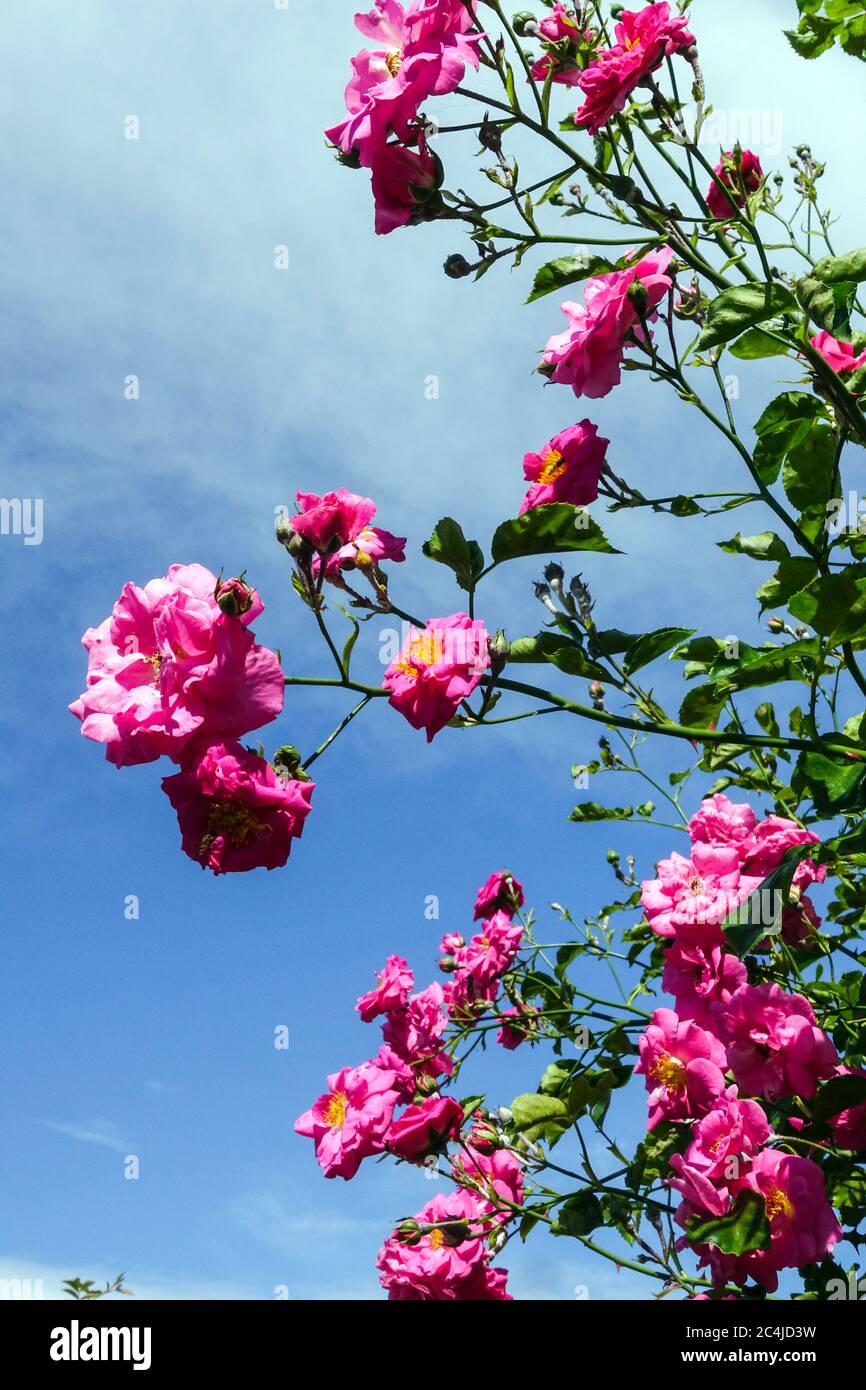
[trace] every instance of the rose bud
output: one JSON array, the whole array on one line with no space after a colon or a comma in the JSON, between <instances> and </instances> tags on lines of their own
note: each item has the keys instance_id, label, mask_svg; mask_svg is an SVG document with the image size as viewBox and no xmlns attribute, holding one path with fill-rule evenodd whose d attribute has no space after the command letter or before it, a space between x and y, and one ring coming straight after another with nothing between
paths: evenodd
<instances>
[{"instance_id":1,"label":"rose bud","mask_svg":"<svg viewBox=\"0 0 866 1390\"><path fill-rule=\"evenodd\" d=\"M245 583L242 577L237 577L226 581L219 581L215 587L214 596L221 611L228 616L239 617L248 612L253 605L254 593L250 586Z\"/></svg>"}]
</instances>

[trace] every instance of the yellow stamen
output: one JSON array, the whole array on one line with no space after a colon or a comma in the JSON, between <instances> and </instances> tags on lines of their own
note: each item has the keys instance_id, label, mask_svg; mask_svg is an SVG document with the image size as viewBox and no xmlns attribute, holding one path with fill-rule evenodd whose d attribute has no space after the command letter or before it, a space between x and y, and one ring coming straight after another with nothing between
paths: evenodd
<instances>
[{"instance_id":1,"label":"yellow stamen","mask_svg":"<svg viewBox=\"0 0 866 1390\"><path fill-rule=\"evenodd\" d=\"M545 456L543 465L537 480L541 484L548 485L565 473L567 466L560 451L551 448Z\"/></svg>"},{"instance_id":2,"label":"yellow stamen","mask_svg":"<svg viewBox=\"0 0 866 1390\"><path fill-rule=\"evenodd\" d=\"M789 1219L794 1213L793 1205L784 1191L776 1187L770 1189L765 1198L765 1206L767 1218L771 1221L778 1216L782 1215Z\"/></svg>"},{"instance_id":3,"label":"yellow stamen","mask_svg":"<svg viewBox=\"0 0 866 1390\"><path fill-rule=\"evenodd\" d=\"M444 1234L442 1230L437 1228L430 1231L428 1239L432 1248L437 1249L441 1247L444 1241Z\"/></svg>"},{"instance_id":4,"label":"yellow stamen","mask_svg":"<svg viewBox=\"0 0 866 1390\"><path fill-rule=\"evenodd\" d=\"M203 857L216 837L220 835L227 835L234 847L244 847L253 835L265 829L264 824L255 818L250 808L239 803L225 800L215 800L209 810L207 829L199 853Z\"/></svg>"},{"instance_id":5,"label":"yellow stamen","mask_svg":"<svg viewBox=\"0 0 866 1390\"><path fill-rule=\"evenodd\" d=\"M402 65L402 53L398 50L393 50L388 53L385 58L385 64L391 77L394 78L398 75Z\"/></svg>"},{"instance_id":6,"label":"yellow stamen","mask_svg":"<svg viewBox=\"0 0 866 1390\"><path fill-rule=\"evenodd\" d=\"M160 653L155 653L147 658L152 668L152 683L155 685L159 684L161 669L164 659Z\"/></svg>"},{"instance_id":7,"label":"yellow stamen","mask_svg":"<svg viewBox=\"0 0 866 1390\"><path fill-rule=\"evenodd\" d=\"M345 1092L340 1091L332 1094L324 1111L324 1121L331 1128L342 1128L345 1121L348 1104L348 1098Z\"/></svg>"},{"instance_id":8,"label":"yellow stamen","mask_svg":"<svg viewBox=\"0 0 866 1390\"><path fill-rule=\"evenodd\" d=\"M668 1054L663 1054L652 1063L649 1070L650 1079L659 1084L669 1091L680 1092L685 1089L685 1067L680 1060Z\"/></svg>"},{"instance_id":9,"label":"yellow stamen","mask_svg":"<svg viewBox=\"0 0 866 1390\"><path fill-rule=\"evenodd\" d=\"M443 644L441 634L436 631L425 631L413 639L404 658L397 662L397 669L410 678L417 679L419 672L418 667L430 667L443 658Z\"/></svg>"}]
</instances>

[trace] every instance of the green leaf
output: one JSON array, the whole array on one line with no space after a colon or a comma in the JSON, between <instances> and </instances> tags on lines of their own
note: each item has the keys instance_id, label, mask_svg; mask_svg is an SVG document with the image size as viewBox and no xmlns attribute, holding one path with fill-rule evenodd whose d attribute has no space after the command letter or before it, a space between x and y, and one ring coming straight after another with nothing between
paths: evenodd
<instances>
[{"instance_id":1,"label":"green leaf","mask_svg":"<svg viewBox=\"0 0 866 1390\"><path fill-rule=\"evenodd\" d=\"M730 540L717 543L720 549L727 553L746 555L756 560L769 561L780 561L790 558L790 553L786 545L775 533L768 531L752 536L744 537L738 533Z\"/></svg>"},{"instance_id":2,"label":"green leaf","mask_svg":"<svg viewBox=\"0 0 866 1390\"><path fill-rule=\"evenodd\" d=\"M866 1101L866 1076L854 1074L837 1076L823 1083L818 1089L813 1106L813 1115L816 1120L827 1121L845 1110Z\"/></svg>"},{"instance_id":3,"label":"green leaf","mask_svg":"<svg viewBox=\"0 0 866 1390\"><path fill-rule=\"evenodd\" d=\"M793 596L813 579L817 572L817 566L815 562L805 557L793 557L781 563L770 580L761 585L756 595L760 603L762 612L785 605Z\"/></svg>"},{"instance_id":4,"label":"green leaf","mask_svg":"<svg viewBox=\"0 0 866 1390\"><path fill-rule=\"evenodd\" d=\"M740 1255L750 1251L769 1248L771 1235L763 1197L758 1193L748 1189L740 1192L729 1212L722 1216L688 1222L687 1229L688 1240L695 1245L707 1244L715 1247L725 1254Z\"/></svg>"},{"instance_id":5,"label":"green leaf","mask_svg":"<svg viewBox=\"0 0 866 1390\"><path fill-rule=\"evenodd\" d=\"M563 645L548 655L548 661L564 673L572 676L594 680L603 681L609 678L607 672L591 660L578 645Z\"/></svg>"},{"instance_id":6,"label":"green leaf","mask_svg":"<svg viewBox=\"0 0 866 1390\"><path fill-rule=\"evenodd\" d=\"M591 1191L582 1191L567 1199L559 1208L557 1217L550 1227L551 1234L557 1236L583 1237L588 1235L595 1229L604 1224L604 1214L598 1198Z\"/></svg>"},{"instance_id":7,"label":"green leaf","mask_svg":"<svg viewBox=\"0 0 866 1390\"><path fill-rule=\"evenodd\" d=\"M593 655L604 657L614 656L625 652L631 644L640 639L638 635L624 632L618 629L595 630L590 636L590 650Z\"/></svg>"},{"instance_id":8,"label":"green leaf","mask_svg":"<svg viewBox=\"0 0 866 1390\"><path fill-rule=\"evenodd\" d=\"M688 638L692 636L695 630L676 627L667 627L636 637L627 649L623 658L623 668L626 674L630 676Z\"/></svg>"},{"instance_id":9,"label":"green leaf","mask_svg":"<svg viewBox=\"0 0 866 1390\"><path fill-rule=\"evenodd\" d=\"M564 287L584 280L598 274L611 271L615 264L600 255L584 254L558 258L547 263L536 272L531 292L526 302L530 303Z\"/></svg>"},{"instance_id":10,"label":"green leaf","mask_svg":"<svg viewBox=\"0 0 866 1390\"><path fill-rule=\"evenodd\" d=\"M827 420L826 408L818 398L803 392L788 391L776 397L764 411L755 426L758 441L754 453L754 461L761 481L768 484L776 480L789 450L794 449L806 439L817 420Z\"/></svg>"},{"instance_id":11,"label":"green leaf","mask_svg":"<svg viewBox=\"0 0 866 1390\"><path fill-rule=\"evenodd\" d=\"M704 327L695 345L700 352L722 345L739 336L745 329L764 322L785 312L796 312L798 306L794 295L783 285L774 282L765 286L751 285L738 286L724 291L708 307Z\"/></svg>"},{"instance_id":12,"label":"green leaf","mask_svg":"<svg viewBox=\"0 0 866 1390\"><path fill-rule=\"evenodd\" d=\"M467 540L459 524L453 518L445 517L438 522L429 540L424 543L422 549L425 556L454 570L459 586L470 591L484 570L484 556L477 542Z\"/></svg>"},{"instance_id":13,"label":"green leaf","mask_svg":"<svg viewBox=\"0 0 866 1390\"><path fill-rule=\"evenodd\" d=\"M837 446L834 432L829 423L819 420L813 424L804 438L789 448L783 464L782 479L785 492L794 507L801 513L800 522L801 527L812 539L826 527L828 514L827 507L836 485L836 456Z\"/></svg>"},{"instance_id":14,"label":"green leaf","mask_svg":"<svg viewBox=\"0 0 866 1390\"><path fill-rule=\"evenodd\" d=\"M568 551L590 551L612 554L620 553L612 547L597 524L585 510L563 503L551 503L532 508L518 517L502 523L495 532L491 547L494 565L520 557Z\"/></svg>"},{"instance_id":15,"label":"green leaf","mask_svg":"<svg viewBox=\"0 0 866 1390\"><path fill-rule=\"evenodd\" d=\"M662 1120L637 1147L634 1160L627 1172L626 1179L629 1187L636 1190L645 1183L652 1183L661 1178L669 1178L669 1162L672 1155L683 1150L691 1140L690 1127Z\"/></svg>"},{"instance_id":16,"label":"green leaf","mask_svg":"<svg viewBox=\"0 0 866 1390\"><path fill-rule=\"evenodd\" d=\"M719 694L714 684L708 683L694 688L687 693L682 702L679 712L679 719L682 724L688 727L707 730L715 726L727 696Z\"/></svg>"},{"instance_id":17,"label":"green leaf","mask_svg":"<svg viewBox=\"0 0 866 1390\"><path fill-rule=\"evenodd\" d=\"M788 606L792 615L811 626L816 632L833 639L834 644L850 641L862 634L866 617L866 566L852 566L844 570L815 578L805 587L791 597Z\"/></svg>"},{"instance_id":18,"label":"green leaf","mask_svg":"<svg viewBox=\"0 0 866 1390\"><path fill-rule=\"evenodd\" d=\"M556 1097L534 1093L525 1093L515 1098L510 1107L515 1127L530 1139L557 1137L571 1124L568 1110L564 1102Z\"/></svg>"},{"instance_id":19,"label":"green leaf","mask_svg":"<svg viewBox=\"0 0 866 1390\"><path fill-rule=\"evenodd\" d=\"M580 823L608 821L628 821L634 819L634 808L630 806L626 807L606 807L594 802L585 802L576 806L569 816L569 821Z\"/></svg>"},{"instance_id":20,"label":"green leaf","mask_svg":"<svg viewBox=\"0 0 866 1390\"><path fill-rule=\"evenodd\" d=\"M834 760L817 751L805 751L800 755L791 780L792 787L799 796L807 795L811 797L817 813L822 819L828 819L844 812L853 813L866 809L866 788L863 781L866 776L866 763L847 759Z\"/></svg>"},{"instance_id":21,"label":"green leaf","mask_svg":"<svg viewBox=\"0 0 866 1390\"><path fill-rule=\"evenodd\" d=\"M760 328L752 328L730 345L729 350L732 356L741 360L751 360L762 359L777 356L786 356L790 349Z\"/></svg>"},{"instance_id":22,"label":"green leaf","mask_svg":"<svg viewBox=\"0 0 866 1390\"><path fill-rule=\"evenodd\" d=\"M812 275L807 275L798 280L796 288L798 301L818 327L841 339L848 340L851 334L850 317L856 290L855 284L851 282L830 285Z\"/></svg>"},{"instance_id":23,"label":"green leaf","mask_svg":"<svg viewBox=\"0 0 866 1390\"><path fill-rule=\"evenodd\" d=\"M536 635L517 638L510 642L509 661L519 663L546 663L558 650L574 648L580 651L573 639L554 631L542 631Z\"/></svg>"},{"instance_id":24,"label":"green leaf","mask_svg":"<svg viewBox=\"0 0 866 1390\"><path fill-rule=\"evenodd\" d=\"M858 283L866 281L866 248L861 248L838 256L828 256L818 261L814 268L814 275L820 280L829 285L841 283Z\"/></svg>"}]
</instances>

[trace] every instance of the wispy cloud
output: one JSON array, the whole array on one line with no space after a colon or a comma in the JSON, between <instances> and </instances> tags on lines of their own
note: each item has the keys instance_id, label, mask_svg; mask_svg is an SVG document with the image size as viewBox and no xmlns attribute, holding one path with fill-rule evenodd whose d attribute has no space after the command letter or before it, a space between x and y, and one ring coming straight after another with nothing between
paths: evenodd
<instances>
[{"instance_id":1,"label":"wispy cloud","mask_svg":"<svg viewBox=\"0 0 866 1390\"><path fill-rule=\"evenodd\" d=\"M133 1146L119 1131L118 1127L113 1121L97 1118L91 1122L83 1124L53 1121L39 1121L43 1126L78 1141L108 1148L115 1152L126 1155L130 1152Z\"/></svg>"}]
</instances>

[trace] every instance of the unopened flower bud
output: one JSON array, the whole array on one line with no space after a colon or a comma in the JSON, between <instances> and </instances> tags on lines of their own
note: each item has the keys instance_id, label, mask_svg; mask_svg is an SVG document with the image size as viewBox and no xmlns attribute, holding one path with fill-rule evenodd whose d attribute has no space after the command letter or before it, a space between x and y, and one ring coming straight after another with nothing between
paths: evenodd
<instances>
[{"instance_id":1,"label":"unopened flower bud","mask_svg":"<svg viewBox=\"0 0 866 1390\"><path fill-rule=\"evenodd\" d=\"M307 563L313 558L314 548L306 538L291 530L289 539L284 544L289 555L299 564Z\"/></svg>"},{"instance_id":2,"label":"unopened flower bud","mask_svg":"<svg viewBox=\"0 0 866 1390\"><path fill-rule=\"evenodd\" d=\"M509 659L511 646L502 629L498 629L489 640L488 645L488 651L492 661L503 664Z\"/></svg>"},{"instance_id":3,"label":"unopened flower bud","mask_svg":"<svg viewBox=\"0 0 866 1390\"><path fill-rule=\"evenodd\" d=\"M249 612L253 605L254 591L240 576L229 580L217 582L214 592L214 597L220 609L226 616L239 617Z\"/></svg>"},{"instance_id":4,"label":"unopened flower bud","mask_svg":"<svg viewBox=\"0 0 866 1390\"><path fill-rule=\"evenodd\" d=\"M448 256L443 266L444 272L450 278L458 279L469 275L473 268L463 255L459 253L455 253Z\"/></svg>"},{"instance_id":5,"label":"unopened flower bud","mask_svg":"<svg viewBox=\"0 0 866 1390\"><path fill-rule=\"evenodd\" d=\"M603 701L605 694L605 688L599 681L592 681L589 686L589 694L591 699L595 702Z\"/></svg>"},{"instance_id":6,"label":"unopened flower bud","mask_svg":"<svg viewBox=\"0 0 866 1390\"><path fill-rule=\"evenodd\" d=\"M454 956L447 955L440 958L438 962L438 968L444 973L448 974L453 973L457 965Z\"/></svg>"},{"instance_id":7,"label":"unopened flower bud","mask_svg":"<svg viewBox=\"0 0 866 1390\"><path fill-rule=\"evenodd\" d=\"M635 279L630 284L627 291L629 299L640 317L645 317L648 306L649 296L647 288L643 281L639 279Z\"/></svg>"},{"instance_id":8,"label":"unopened flower bud","mask_svg":"<svg viewBox=\"0 0 866 1390\"><path fill-rule=\"evenodd\" d=\"M395 1232L396 1237L402 1244L411 1245L417 1245L421 1239L422 1235L422 1231L417 1221L411 1218L403 1221L399 1224Z\"/></svg>"},{"instance_id":9,"label":"unopened flower bud","mask_svg":"<svg viewBox=\"0 0 866 1390\"><path fill-rule=\"evenodd\" d=\"M783 632L785 627L783 620L777 617L771 617L768 621L767 626L770 631L775 634L779 634Z\"/></svg>"},{"instance_id":10,"label":"unopened flower bud","mask_svg":"<svg viewBox=\"0 0 866 1390\"><path fill-rule=\"evenodd\" d=\"M277 774L290 780L311 781L301 764L301 759L298 749L292 745L283 745L275 753L272 760L272 764Z\"/></svg>"},{"instance_id":11,"label":"unopened flower bud","mask_svg":"<svg viewBox=\"0 0 866 1390\"><path fill-rule=\"evenodd\" d=\"M538 28L536 16L530 12L526 11L522 11L513 15L512 20L512 26L517 37L534 37L538 32Z\"/></svg>"},{"instance_id":12,"label":"unopened flower bud","mask_svg":"<svg viewBox=\"0 0 866 1390\"><path fill-rule=\"evenodd\" d=\"M486 117L481 124L478 131L479 142L483 148L495 154L499 154L502 148L501 133L499 126Z\"/></svg>"},{"instance_id":13,"label":"unopened flower bud","mask_svg":"<svg viewBox=\"0 0 866 1390\"><path fill-rule=\"evenodd\" d=\"M544 578L554 591L558 593L562 592L562 586L565 575L563 568L558 562L551 562L545 567L544 574Z\"/></svg>"},{"instance_id":14,"label":"unopened flower bud","mask_svg":"<svg viewBox=\"0 0 866 1390\"><path fill-rule=\"evenodd\" d=\"M551 596L551 591L549 585L535 581L534 586L535 597L553 614L557 615L557 610Z\"/></svg>"}]
</instances>

